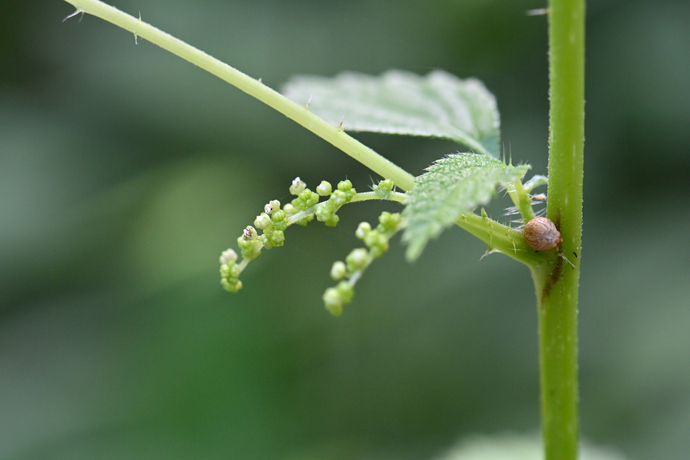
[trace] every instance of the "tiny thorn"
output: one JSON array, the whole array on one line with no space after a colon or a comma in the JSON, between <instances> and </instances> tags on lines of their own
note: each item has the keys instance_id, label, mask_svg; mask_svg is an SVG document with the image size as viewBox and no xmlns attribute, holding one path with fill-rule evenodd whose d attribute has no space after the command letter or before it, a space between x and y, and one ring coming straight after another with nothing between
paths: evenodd
<instances>
[{"instance_id":1,"label":"tiny thorn","mask_svg":"<svg viewBox=\"0 0 690 460\"><path fill-rule=\"evenodd\" d=\"M344 131L343 127L345 115L347 113L344 113L339 124L338 128L340 131Z\"/></svg>"},{"instance_id":2,"label":"tiny thorn","mask_svg":"<svg viewBox=\"0 0 690 460\"><path fill-rule=\"evenodd\" d=\"M258 81L260 83L262 83L262 78L258 78L257 82Z\"/></svg>"},{"instance_id":3,"label":"tiny thorn","mask_svg":"<svg viewBox=\"0 0 690 460\"><path fill-rule=\"evenodd\" d=\"M534 9L528 10L525 12L527 16L538 16L547 15L550 9L546 8L537 8L539 9Z\"/></svg>"},{"instance_id":4,"label":"tiny thorn","mask_svg":"<svg viewBox=\"0 0 690 460\"><path fill-rule=\"evenodd\" d=\"M62 20L63 23L67 20L79 14L81 14L81 16L78 21L80 23L84 15L85 11L81 9L77 8L75 12L69 15Z\"/></svg>"},{"instance_id":5,"label":"tiny thorn","mask_svg":"<svg viewBox=\"0 0 690 460\"><path fill-rule=\"evenodd\" d=\"M479 260L481 261L483 258L491 254L495 253L499 253L500 251L496 249L491 249L487 247L487 251L481 256Z\"/></svg>"},{"instance_id":6,"label":"tiny thorn","mask_svg":"<svg viewBox=\"0 0 690 460\"><path fill-rule=\"evenodd\" d=\"M310 104L312 100L313 94L310 94L310 96L306 104L306 108L309 109Z\"/></svg>"},{"instance_id":7,"label":"tiny thorn","mask_svg":"<svg viewBox=\"0 0 690 460\"><path fill-rule=\"evenodd\" d=\"M135 33L134 32L135 45L138 45L138 35Z\"/></svg>"},{"instance_id":8,"label":"tiny thorn","mask_svg":"<svg viewBox=\"0 0 690 460\"><path fill-rule=\"evenodd\" d=\"M560 252L558 253L561 258L567 262L574 268L575 268L575 265L570 261L569 261L567 257L566 258L563 252Z\"/></svg>"}]
</instances>

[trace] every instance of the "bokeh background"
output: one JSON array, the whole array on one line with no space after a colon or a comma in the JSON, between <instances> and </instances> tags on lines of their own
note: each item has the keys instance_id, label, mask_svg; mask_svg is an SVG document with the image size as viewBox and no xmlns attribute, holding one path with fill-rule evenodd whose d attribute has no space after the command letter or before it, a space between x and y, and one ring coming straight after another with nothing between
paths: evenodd
<instances>
[{"instance_id":1,"label":"bokeh background","mask_svg":"<svg viewBox=\"0 0 690 460\"><path fill-rule=\"evenodd\" d=\"M372 220L395 204L369 203L344 208L336 230L316 224L288 230L286 247L266 252L243 273L244 290L232 296L219 286L218 257L270 199L287 199L290 180L299 175L309 184L346 178L365 190L377 176L292 122L205 72L95 17L60 21L74 10L66 2L0 2L0 459L431 459L468 434L533 433L539 426L536 314L528 269L498 254L482 259L483 245L458 229L448 230L411 266L397 241L357 286L356 299L337 320L321 306L331 264L358 244L353 232L360 220ZM613 446L631 459L690 458L690 178L690 5L687 1L591 0L588 13L587 114L584 232L580 316L581 423L583 435L593 443ZM438 68L482 79L499 100L504 150L516 161L531 162L534 173L546 174L548 118L546 19L524 14L545 4L538 1L207 1L117 0L116 6L185 40L276 88L297 72L332 76L345 69L377 74L394 67L423 74ZM360 139L414 174L457 146L445 142L359 134ZM501 217L501 202L489 210L493 217Z\"/></svg>"}]
</instances>

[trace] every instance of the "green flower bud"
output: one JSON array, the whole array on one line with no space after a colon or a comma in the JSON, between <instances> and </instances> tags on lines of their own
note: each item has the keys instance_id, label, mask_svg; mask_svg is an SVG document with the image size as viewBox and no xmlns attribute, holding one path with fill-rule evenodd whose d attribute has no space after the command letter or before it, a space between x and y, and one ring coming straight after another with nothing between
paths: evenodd
<instances>
[{"instance_id":1,"label":"green flower bud","mask_svg":"<svg viewBox=\"0 0 690 460\"><path fill-rule=\"evenodd\" d=\"M316 205L319 201L319 196L317 193L313 192L310 191L310 195L306 201L305 202L306 206L309 207Z\"/></svg>"},{"instance_id":2,"label":"green flower bud","mask_svg":"<svg viewBox=\"0 0 690 460\"><path fill-rule=\"evenodd\" d=\"M242 237L238 237L238 244L241 250L242 257L252 260L256 258L260 253L262 245L262 241L259 239L250 240L246 240Z\"/></svg>"},{"instance_id":3,"label":"green flower bud","mask_svg":"<svg viewBox=\"0 0 690 460\"><path fill-rule=\"evenodd\" d=\"M270 226L272 221L270 216L265 213L260 214L262 215L257 216L254 222L254 226L259 229L263 230Z\"/></svg>"},{"instance_id":4,"label":"green flower bud","mask_svg":"<svg viewBox=\"0 0 690 460\"><path fill-rule=\"evenodd\" d=\"M339 222L339 216L333 214L326 220L324 222L325 225L331 227L336 227L338 222Z\"/></svg>"},{"instance_id":5,"label":"green flower bud","mask_svg":"<svg viewBox=\"0 0 690 460\"><path fill-rule=\"evenodd\" d=\"M402 217L400 213L395 213L383 212L379 217L379 221L385 232L386 231L397 230L402 221Z\"/></svg>"},{"instance_id":6,"label":"green flower bud","mask_svg":"<svg viewBox=\"0 0 690 460\"><path fill-rule=\"evenodd\" d=\"M319 186L317 186L316 191L320 196L329 196L332 192L332 187L330 183L325 180L321 182Z\"/></svg>"},{"instance_id":7,"label":"green flower bud","mask_svg":"<svg viewBox=\"0 0 690 460\"><path fill-rule=\"evenodd\" d=\"M232 293L239 291L242 287L242 282L238 280L234 282L229 281L226 279L221 279L221 283L224 289L229 292L234 292Z\"/></svg>"},{"instance_id":8,"label":"green flower bud","mask_svg":"<svg viewBox=\"0 0 690 460\"><path fill-rule=\"evenodd\" d=\"M284 206L283 209L288 217L298 213L300 211L295 206L290 203Z\"/></svg>"},{"instance_id":9,"label":"green flower bud","mask_svg":"<svg viewBox=\"0 0 690 460\"><path fill-rule=\"evenodd\" d=\"M306 183L301 180L300 177L296 177L292 182L292 184L289 189L290 194L294 195L298 195L304 190L305 190L307 186Z\"/></svg>"},{"instance_id":10,"label":"green flower bud","mask_svg":"<svg viewBox=\"0 0 690 460\"><path fill-rule=\"evenodd\" d=\"M288 222L285 220L283 220L274 224L275 229L279 231L284 231L286 230L288 226Z\"/></svg>"},{"instance_id":11,"label":"green flower bud","mask_svg":"<svg viewBox=\"0 0 690 460\"><path fill-rule=\"evenodd\" d=\"M245 240L243 236L239 236L241 237L238 237L237 242L240 249L244 250L252 246L249 240Z\"/></svg>"},{"instance_id":12,"label":"green flower bud","mask_svg":"<svg viewBox=\"0 0 690 460\"><path fill-rule=\"evenodd\" d=\"M342 302L340 294L336 288L330 288L326 289L322 298L324 302L326 309L334 316L340 316L342 313Z\"/></svg>"},{"instance_id":13,"label":"green flower bud","mask_svg":"<svg viewBox=\"0 0 690 460\"><path fill-rule=\"evenodd\" d=\"M285 240L284 232L279 230L275 230L269 237L270 240L273 245L277 247L282 246Z\"/></svg>"},{"instance_id":14,"label":"green flower bud","mask_svg":"<svg viewBox=\"0 0 690 460\"><path fill-rule=\"evenodd\" d=\"M337 187L338 189L339 190L345 192L351 189L352 189L352 184L349 180L346 180L339 182Z\"/></svg>"},{"instance_id":15,"label":"green flower bud","mask_svg":"<svg viewBox=\"0 0 690 460\"><path fill-rule=\"evenodd\" d=\"M283 221L286 217L286 213L282 210L277 210L279 211L275 211L271 217L272 221L275 223Z\"/></svg>"},{"instance_id":16,"label":"green flower bud","mask_svg":"<svg viewBox=\"0 0 690 460\"><path fill-rule=\"evenodd\" d=\"M324 222L330 219L333 215L332 206L329 206L328 202L324 204L317 207L315 211L315 214L318 221Z\"/></svg>"},{"instance_id":17,"label":"green flower bud","mask_svg":"<svg viewBox=\"0 0 690 460\"><path fill-rule=\"evenodd\" d=\"M364 239L364 243L369 247L378 246L387 244L387 240L388 240L386 236L377 231L372 231L366 235Z\"/></svg>"},{"instance_id":18,"label":"green flower bud","mask_svg":"<svg viewBox=\"0 0 690 460\"><path fill-rule=\"evenodd\" d=\"M346 258L346 261L348 272L352 273L353 272L363 270L367 265L370 259L370 257L367 250L363 248L358 248L351 251Z\"/></svg>"},{"instance_id":19,"label":"green flower bud","mask_svg":"<svg viewBox=\"0 0 690 460\"><path fill-rule=\"evenodd\" d=\"M363 240L371 231L371 227L369 223L367 222L361 222L358 226L357 230L356 230L355 234L358 239Z\"/></svg>"},{"instance_id":20,"label":"green flower bud","mask_svg":"<svg viewBox=\"0 0 690 460\"><path fill-rule=\"evenodd\" d=\"M272 200L267 205L266 204L264 209L266 214L271 214L279 210L280 210L280 202L277 200Z\"/></svg>"},{"instance_id":21,"label":"green flower bud","mask_svg":"<svg viewBox=\"0 0 690 460\"><path fill-rule=\"evenodd\" d=\"M349 304L352 300L354 296L354 290L352 284L347 281L341 281L336 287L337 292L339 293L342 304Z\"/></svg>"},{"instance_id":22,"label":"green flower bud","mask_svg":"<svg viewBox=\"0 0 690 460\"><path fill-rule=\"evenodd\" d=\"M299 199L299 197L292 200L291 203L292 206L299 211L303 211L307 208L305 202Z\"/></svg>"},{"instance_id":23,"label":"green flower bud","mask_svg":"<svg viewBox=\"0 0 690 460\"><path fill-rule=\"evenodd\" d=\"M312 192L310 190L306 189L299 193L298 197L301 201L306 203L310 199L311 195Z\"/></svg>"},{"instance_id":24,"label":"green flower bud","mask_svg":"<svg viewBox=\"0 0 690 460\"><path fill-rule=\"evenodd\" d=\"M339 207L347 203L348 202L348 198L346 193L340 190L335 190L331 195L328 201L328 203L332 203L333 206Z\"/></svg>"},{"instance_id":25,"label":"green flower bud","mask_svg":"<svg viewBox=\"0 0 690 460\"><path fill-rule=\"evenodd\" d=\"M389 244L387 240L385 240L385 241L370 248L370 253L372 257L377 258L381 257L382 255L386 253L389 248Z\"/></svg>"},{"instance_id":26,"label":"green flower bud","mask_svg":"<svg viewBox=\"0 0 690 460\"><path fill-rule=\"evenodd\" d=\"M335 281L342 279L347 273L347 268L344 262L340 261L335 261L331 269L330 274L331 278Z\"/></svg>"},{"instance_id":27,"label":"green flower bud","mask_svg":"<svg viewBox=\"0 0 690 460\"><path fill-rule=\"evenodd\" d=\"M389 180L381 180L374 189L376 196L380 198L386 198L392 191L394 185L393 181Z\"/></svg>"}]
</instances>

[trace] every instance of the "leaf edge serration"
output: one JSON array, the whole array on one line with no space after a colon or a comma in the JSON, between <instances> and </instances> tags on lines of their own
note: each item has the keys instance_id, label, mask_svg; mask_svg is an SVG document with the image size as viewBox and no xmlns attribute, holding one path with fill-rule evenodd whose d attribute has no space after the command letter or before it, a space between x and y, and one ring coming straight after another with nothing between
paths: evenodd
<instances>
[{"instance_id":1,"label":"leaf edge serration","mask_svg":"<svg viewBox=\"0 0 690 460\"><path fill-rule=\"evenodd\" d=\"M407 244L406 259L411 262L419 257L430 240L436 238L464 213L470 212L478 206L488 204L496 192L497 186L506 185L522 178L529 169L529 165L508 165L487 155L468 153L454 153L441 158L428 167L425 173L415 178L415 185L408 193L408 197L403 214L405 221L405 230L402 237L402 243Z\"/></svg>"}]
</instances>

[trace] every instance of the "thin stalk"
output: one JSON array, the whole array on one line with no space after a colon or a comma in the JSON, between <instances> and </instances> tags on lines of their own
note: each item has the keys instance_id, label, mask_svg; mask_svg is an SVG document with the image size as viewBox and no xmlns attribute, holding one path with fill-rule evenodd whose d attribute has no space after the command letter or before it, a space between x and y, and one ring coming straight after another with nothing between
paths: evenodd
<instances>
[{"instance_id":1,"label":"thin stalk","mask_svg":"<svg viewBox=\"0 0 690 460\"><path fill-rule=\"evenodd\" d=\"M136 37L145 39L207 71L263 102L338 148L383 177L392 180L399 189L408 190L413 186L413 176L407 172L345 133L340 127L331 125L315 115L306 108L307 100L302 106L291 101L279 93L265 85L261 81L251 77L172 36L142 21L98 0L64 0L74 6L78 11L93 15L133 33Z\"/></svg>"},{"instance_id":2,"label":"thin stalk","mask_svg":"<svg viewBox=\"0 0 690 460\"><path fill-rule=\"evenodd\" d=\"M563 241L561 245L562 255L546 259L532 269L537 297L539 332L542 427L546 460L573 460L577 459L579 429L578 424L577 325L578 291L581 254L583 161L584 141L584 63L585 41L585 0L549 0L550 107L549 174L547 216L559 228Z\"/></svg>"}]
</instances>

